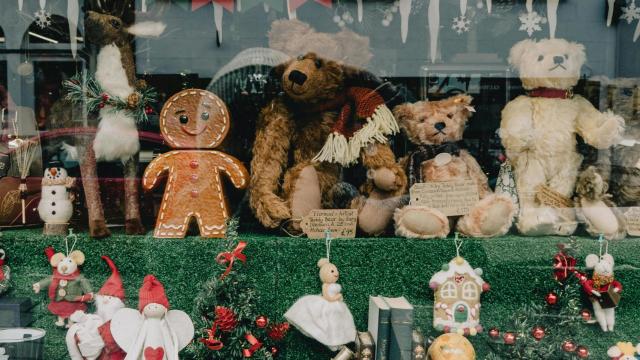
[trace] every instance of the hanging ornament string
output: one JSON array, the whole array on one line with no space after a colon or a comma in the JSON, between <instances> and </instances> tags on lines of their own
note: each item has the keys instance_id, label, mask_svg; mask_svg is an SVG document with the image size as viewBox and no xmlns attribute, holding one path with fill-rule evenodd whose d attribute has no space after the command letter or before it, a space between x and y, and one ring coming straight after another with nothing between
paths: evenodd
<instances>
[{"instance_id":1,"label":"hanging ornament string","mask_svg":"<svg viewBox=\"0 0 640 360\"><path fill-rule=\"evenodd\" d=\"M46 6L46 0L39 0L39 3L40 9L44 9Z\"/></svg>"},{"instance_id":2,"label":"hanging ornament string","mask_svg":"<svg viewBox=\"0 0 640 360\"><path fill-rule=\"evenodd\" d=\"M330 260L330 255L332 238L330 230L325 230L325 239L326 257L329 262Z\"/></svg>"},{"instance_id":3,"label":"hanging ornament string","mask_svg":"<svg viewBox=\"0 0 640 360\"><path fill-rule=\"evenodd\" d=\"M548 18L550 38L555 38L557 23L557 12L559 4L559 0L547 0L547 18Z\"/></svg>"},{"instance_id":4,"label":"hanging ornament string","mask_svg":"<svg viewBox=\"0 0 640 360\"><path fill-rule=\"evenodd\" d=\"M69 255L74 249L77 243L78 239L77 235L73 233L73 229L69 229L69 233L65 238L65 243L66 255L69 256ZM72 238L73 242L71 248L69 248L69 239Z\"/></svg>"},{"instance_id":5,"label":"hanging ornament string","mask_svg":"<svg viewBox=\"0 0 640 360\"><path fill-rule=\"evenodd\" d=\"M459 239L459 234L456 232L454 236L454 242L456 250L456 257L460 257L460 250L463 243L463 239Z\"/></svg>"},{"instance_id":6,"label":"hanging ornament string","mask_svg":"<svg viewBox=\"0 0 640 360\"><path fill-rule=\"evenodd\" d=\"M604 255L608 254L608 241L604 239L604 235L602 234L600 234L598 240L600 246L599 253L601 259ZM603 252L603 246L605 251Z\"/></svg>"},{"instance_id":7,"label":"hanging ornament string","mask_svg":"<svg viewBox=\"0 0 640 360\"><path fill-rule=\"evenodd\" d=\"M432 63L435 63L437 58L438 40L440 25L440 0L430 0L428 11L428 22L430 38L430 56Z\"/></svg>"}]
</instances>

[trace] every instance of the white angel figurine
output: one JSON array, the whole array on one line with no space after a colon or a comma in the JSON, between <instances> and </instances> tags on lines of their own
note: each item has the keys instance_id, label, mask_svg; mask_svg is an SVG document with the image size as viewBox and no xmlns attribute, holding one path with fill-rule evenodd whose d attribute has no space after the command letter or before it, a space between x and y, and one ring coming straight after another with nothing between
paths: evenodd
<instances>
[{"instance_id":1,"label":"white angel figurine","mask_svg":"<svg viewBox=\"0 0 640 360\"><path fill-rule=\"evenodd\" d=\"M344 301L341 292L341 286L337 282L339 275L337 267L326 258L318 260L319 274L322 283L322 295L308 295L299 299L284 315L286 319L305 335L314 338L334 351L338 350L340 346L354 341L356 337L356 329L352 315Z\"/></svg>"},{"instance_id":2,"label":"white angel figurine","mask_svg":"<svg viewBox=\"0 0 640 360\"><path fill-rule=\"evenodd\" d=\"M139 311L128 308L122 309L116 313L111 323L111 331L116 342L127 354L124 360L179 360L178 354L194 337L194 327L192 321L185 312L178 310L169 310L169 303L162 284L152 275L147 275L144 280L139 292Z\"/></svg>"}]
</instances>

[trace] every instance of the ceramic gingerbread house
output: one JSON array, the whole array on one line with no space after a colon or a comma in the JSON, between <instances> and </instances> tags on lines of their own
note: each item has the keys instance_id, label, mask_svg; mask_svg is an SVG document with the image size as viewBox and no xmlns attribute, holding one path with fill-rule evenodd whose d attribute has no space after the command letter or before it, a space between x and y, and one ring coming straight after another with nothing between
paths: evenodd
<instances>
[{"instance_id":1,"label":"ceramic gingerbread house","mask_svg":"<svg viewBox=\"0 0 640 360\"><path fill-rule=\"evenodd\" d=\"M434 313L433 326L440 331L458 333L462 335L475 335L482 330L480 323L480 299L482 293L489 290L489 284L482 279L482 269L478 268L474 269L464 258L457 256L443 266L442 270L432 276L430 286L434 292Z\"/></svg>"}]
</instances>

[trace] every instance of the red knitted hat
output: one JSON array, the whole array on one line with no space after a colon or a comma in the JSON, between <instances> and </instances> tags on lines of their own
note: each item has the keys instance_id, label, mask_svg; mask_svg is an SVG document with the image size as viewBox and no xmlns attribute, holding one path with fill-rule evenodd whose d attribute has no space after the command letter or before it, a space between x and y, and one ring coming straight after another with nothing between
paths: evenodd
<instances>
[{"instance_id":1,"label":"red knitted hat","mask_svg":"<svg viewBox=\"0 0 640 360\"><path fill-rule=\"evenodd\" d=\"M55 253L55 250L51 246L47 246L49 247L45 248L44 252L47 257L47 259L49 262Z\"/></svg>"},{"instance_id":2,"label":"red knitted hat","mask_svg":"<svg viewBox=\"0 0 640 360\"><path fill-rule=\"evenodd\" d=\"M169 303L167 298L165 292L164 288L162 284L155 276L151 275L147 275L144 279L141 287L139 291L139 302L138 309L142 312L145 306L152 303L162 304L165 308L169 309Z\"/></svg>"},{"instance_id":3,"label":"red knitted hat","mask_svg":"<svg viewBox=\"0 0 640 360\"><path fill-rule=\"evenodd\" d=\"M112 274L105 282L100 290L99 289L98 295L111 296L117 297L124 301L125 295L123 283L121 277L117 268L111 259L107 256L102 256L102 258L108 265L111 270Z\"/></svg>"}]
</instances>

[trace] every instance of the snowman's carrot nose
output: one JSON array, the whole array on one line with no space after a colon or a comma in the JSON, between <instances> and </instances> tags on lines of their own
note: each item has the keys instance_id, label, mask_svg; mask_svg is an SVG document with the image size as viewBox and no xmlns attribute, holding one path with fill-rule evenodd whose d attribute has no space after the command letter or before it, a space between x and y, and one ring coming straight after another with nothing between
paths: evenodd
<instances>
[{"instance_id":1,"label":"snowman's carrot nose","mask_svg":"<svg viewBox=\"0 0 640 360\"><path fill-rule=\"evenodd\" d=\"M50 172L52 176L56 176L57 172L57 168L52 168L51 167Z\"/></svg>"}]
</instances>

